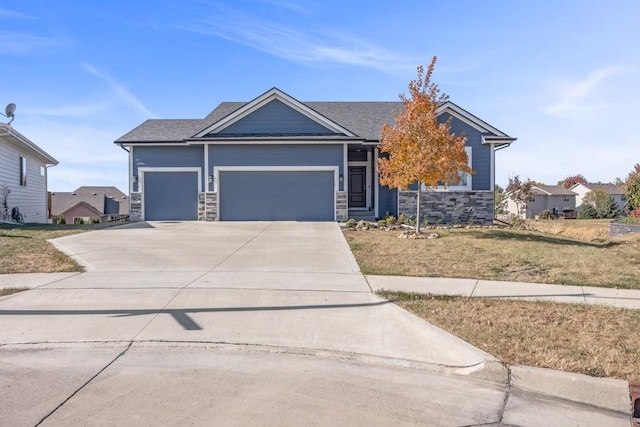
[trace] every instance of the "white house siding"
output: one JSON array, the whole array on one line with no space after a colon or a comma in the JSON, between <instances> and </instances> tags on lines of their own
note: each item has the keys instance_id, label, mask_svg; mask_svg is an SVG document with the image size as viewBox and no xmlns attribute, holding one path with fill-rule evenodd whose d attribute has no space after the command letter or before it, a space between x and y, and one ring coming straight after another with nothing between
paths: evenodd
<instances>
[{"instance_id":1,"label":"white house siding","mask_svg":"<svg viewBox=\"0 0 640 427\"><path fill-rule=\"evenodd\" d=\"M44 177L40 172L40 168L46 166L28 152L0 137L0 202L3 196L2 190L5 185L9 188L10 192L8 196L8 208L9 220L13 208L18 207L23 216L25 222L36 223L47 223L46 167ZM27 186L20 186L20 157L27 158Z\"/></svg>"}]
</instances>

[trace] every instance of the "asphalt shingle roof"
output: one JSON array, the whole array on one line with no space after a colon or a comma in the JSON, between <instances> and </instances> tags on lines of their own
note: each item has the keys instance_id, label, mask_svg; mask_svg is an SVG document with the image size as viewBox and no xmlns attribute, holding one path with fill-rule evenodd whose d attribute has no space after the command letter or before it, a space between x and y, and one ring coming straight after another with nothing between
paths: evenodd
<instances>
[{"instance_id":1,"label":"asphalt shingle roof","mask_svg":"<svg viewBox=\"0 0 640 427\"><path fill-rule=\"evenodd\" d=\"M376 141L380 139L380 129L384 123L393 124L395 115L402 109L402 102L306 102L304 104L327 118L366 140ZM246 104L242 102L224 102L220 104L203 119L152 119L146 121L131 131L116 140L116 143L131 142L178 142L192 137L200 131L213 124Z\"/></svg>"},{"instance_id":2,"label":"asphalt shingle roof","mask_svg":"<svg viewBox=\"0 0 640 427\"><path fill-rule=\"evenodd\" d=\"M105 198L112 198L119 202L119 215L125 215L129 213L129 199L125 194L115 187L111 186L82 186L72 192L51 192L51 215L56 216L60 215L79 203L84 202L101 214L105 212Z\"/></svg>"},{"instance_id":3,"label":"asphalt shingle roof","mask_svg":"<svg viewBox=\"0 0 640 427\"><path fill-rule=\"evenodd\" d=\"M537 194L545 194L549 193L552 195L562 195L575 196L576 193L566 188L562 185L538 185L534 186L544 191Z\"/></svg>"},{"instance_id":4,"label":"asphalt shingle roof","mask_svg":"<svg viewBox=\"0 0 640 427\"><path fill-rule=\"evenodd\" d=\"M583 184L591 190L591 191L600 190L612 195L622 195L626 194L624 189L614 184L598 184L586 183L588 184Z\"/></svg>"}]
</instances>

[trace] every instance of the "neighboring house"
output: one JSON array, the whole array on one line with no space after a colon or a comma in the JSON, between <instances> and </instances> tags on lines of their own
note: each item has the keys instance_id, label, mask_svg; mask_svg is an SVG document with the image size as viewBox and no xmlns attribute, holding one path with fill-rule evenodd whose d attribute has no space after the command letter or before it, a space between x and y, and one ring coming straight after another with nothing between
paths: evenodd
<instances>
[{"instance_id":1,"label":"neighboring house","mask_svg":"<svg viewBox=\"0 0 640 427\"><path fill-rule=\"evenodd\" d=\"M0 222L15 222L19 211L24 222L33 223L46 223L48 218L47 191L47 179L48 167L57 165L58 161L9 125L0 123Z\"/></svg>"},{"instance_id":2,"label":"neighboring house","mask_svg":"<svg viewBox=\"0 0 640 427\"><path fill-rule=\"evenodd\" d=\"M131 220L259 220L342 221L354 216L371 219L400 214L415 215L415 191L399 191L379 184L377 165L380 130L384 122L393 125L395 114L403 108L402 102L301 102L274 87L250 102L223 102L203 119L181 120L148 120L114 142L129 151ZM439 120L453 117L452 132L465 132L470 163L476 174L466 177L460 185L426 193L423 199L425 216L443 222L462 222L491 223L494 216L494 169L496 148L505 146L516 140L448 101L439 108Z\"/></svg>"},{"instance_id":3,"label":"neighboring house","mask_svg":"<svg viewBox=\"0 0 640 427\"><path fill-rule=\"evenodd\" d=\"M576 193L576 208L579 209L582 205L584 197L588 192L598 190L603 191L613 197L621 211L623 210L627 202L625 190L621 187L614 184L599 184L585 183L587 184L578 183L570 187L570 190Z\"/></svg>"},{"instance_id":4,"label":"neighboring house","mask_svg":"<svg viewBox=\"0 0 640 427\"><path fill-rule=\"evenodd\" d=\"M575 218L576 202L576 193L575 193L561 185L534 185L531 189L531 196L526 204L526 208L519 215L522 218L532 219L543 211L547 210L556 217L560 216L571 217ZM507 210L510 214L518 216L518 210L515 202L506 194L507 204Z\"/></svg>"},{"instance_id":5,"label":"neighboring house","mask_svg":"<svg viewBox=\"0 0 640 427\"><path fill-rule=\"evenodd\" d=\"M74 224L79 218L87 223L95 219L105 222L111 218L117 218L129 215L129 202L128 198L125 194L115 187L91 186L83 186L72 192L50 192L51 208L50 218L55 222L59 218L63 216L66 224Z\"/></svg>"}]
</instances>

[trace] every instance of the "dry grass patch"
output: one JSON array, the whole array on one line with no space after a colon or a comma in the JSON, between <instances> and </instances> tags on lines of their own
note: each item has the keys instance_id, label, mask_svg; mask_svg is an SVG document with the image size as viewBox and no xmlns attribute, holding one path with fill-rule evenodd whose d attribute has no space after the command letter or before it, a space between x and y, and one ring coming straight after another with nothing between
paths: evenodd
<instances>
[{"instance_id":1,"label":"dry grass patch","mask_svg":"<svg viewBox=\"0 0 640 427\"><path fill-rule=\"evenodd\" d=\"M17 228L10 228L4 225L0 229L0 274L11 273L40 273L63 272L83 271L82 267L73 260L55 248L47 239L65 236L84 231L73 227L73 229L42 225L43 226L21 226Z\"/></svg>"},{"instance_id":2,"label":"dry grass patch","mask_svg":"<svg viewBox=\"0 0 640 427\"><path fill-rule=\"evenodd\" d=\"M420 317L495 356L503 362L510 364L521 364L603 377L611 377L634 381L640 381L640 310L630 310L612 307L523 301L454 297L447 297L389 292L380 292L379 294Z\"/></svg>"},{"instance_id":3,"label":"dry grass patch","mask_svg":"<svg viewBox=\"0 0 640 427\"><path fill-rule=\"evenodd\" d=\"M464 278L609 287L640 289L640 235L630 235L617 238L588 241L540 232L499 228L439 229L441 238L429 240L398 239L399 231L345 231L346 238L363 272L367 274Z\"/></svg>"},{"instance_id":4,"label":"dry grass patch","mask_svg":"<svg viewBox=\"0 0 640 427\"><path fill-rule=\"evenodd\" d=\"M611 219L596 219L594 220L528 220L526 224L532 229L546 233L558 235L587 242L596 241L608 240L609 238Z\"/></svg>"},{"instance_id":5,"label":"dry grass patch","mask_svg":"<svg viewBox=\"0 0 640 427\"><path fill-rule=\"evenodd\" d=\"M18 287L9 287L7 288L0 288L0 296L5 296L9 295L23 291L29 290L29 288L22 287L16 288Z\"/></svg>"}]
</instances>

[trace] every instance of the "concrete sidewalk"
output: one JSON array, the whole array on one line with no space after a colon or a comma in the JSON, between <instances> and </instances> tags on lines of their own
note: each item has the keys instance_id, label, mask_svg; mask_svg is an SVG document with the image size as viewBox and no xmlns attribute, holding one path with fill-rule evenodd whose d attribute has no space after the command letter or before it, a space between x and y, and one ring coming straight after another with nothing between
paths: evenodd
<instances>
[{"instance_id":1,"label":"concrete sidewalk","mask_svg":"<svg viewBox=\"0 0 640 427\"><path fill-rule=\"evenodd\" d=\"M469 279L386 276L367 275L366 278L369 285L374 292L383 290L455 296L514 299L520 299L536 301L549 301L563 303L575 303L609 305L629 309L640 309L640 290L634 290L580 286L558 285Z\"/></svg>"}]
</instances>

